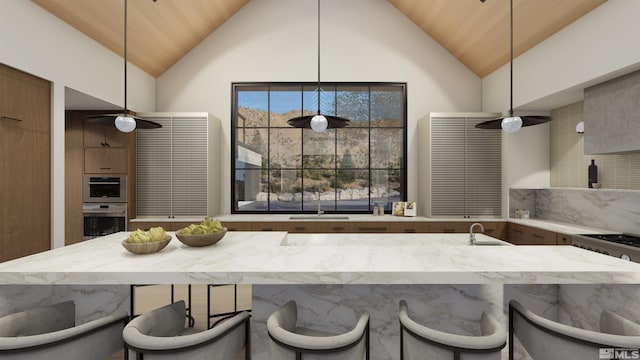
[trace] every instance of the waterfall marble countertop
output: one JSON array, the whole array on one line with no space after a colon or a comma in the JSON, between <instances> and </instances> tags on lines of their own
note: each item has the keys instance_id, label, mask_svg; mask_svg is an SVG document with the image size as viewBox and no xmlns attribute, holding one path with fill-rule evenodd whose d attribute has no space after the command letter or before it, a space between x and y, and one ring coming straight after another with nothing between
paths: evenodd
<instances>
[{"instance_id":1,"label":"waterfall marble countertop","mask_svg":"<svg viewBox=\"0 0 640 360\"><path fill-rule=\"evenodd\" d=\"M216 245L198 248L185 246L174 236L169 245L155 254L137 255L129 252L120 245L129 233L122 232L9 261L0 264L0 284L298 284L514 284L565 284L569 283L640 284L640 264L631 262L569 246L516 246L468 245L469 234L289 234L285 232L230 232ZM499 240L477 233L477 240L482 243L501 243Z\"/></svg>"}]
</instances>

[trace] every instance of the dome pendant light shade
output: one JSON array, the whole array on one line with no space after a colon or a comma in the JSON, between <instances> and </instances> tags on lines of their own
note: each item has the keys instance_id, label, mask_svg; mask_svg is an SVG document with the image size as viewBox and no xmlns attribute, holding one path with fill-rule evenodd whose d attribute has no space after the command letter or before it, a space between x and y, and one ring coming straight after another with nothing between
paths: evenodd
<instances>
[{"instance_id":1,"label":"dome pendant light shade","mask_svg":"<svg viewBox=\"0 0 640 360\"><path fill-rule=\"evenodd\" d=\"M518 131L522 126L522 119L519 117L515 117L511 116L513 117L507 117L501 120L501 127L504 131L512 133Z\"/></svg>"},{"instance_id":2,"label":"dome pendant light shade","mask_svg":"<svg viewBox=\"0 0 640 360\"><path fill-rule=\"evenodd\" d=\"M115 119L115 124L116 128L122 132L127 132L125 133L132 132L136 127L136 120L131 117L127 115L123 114L121 116L117 116Z\"/></svg>"},{"instance_id":3,"label":"dome pendant light shade","mask_svg":"<svg viewBox=\"0 0 640 360\"><path fill-rule=\"evenodd\" d=\"M501 129L507 132L512 133L517 131L522 127L535 125L547 122L552 120L552 118L548 116L514 116L513 113L513 0L510 0L510 103L509 114L507 117L489 120L475 125L476 128L485 129ZM484 3L484 0L480 1Z\"/></svg>"},{"instance_id":4,"label":"dome pendant light shade","mask_svg":"<svg viewBox=\"0 0 640 360\"><path fill-rule=\"evenodd\" d=\"M315 115L310 121L310 126L313 131L318 132L322 132L327 129L328 125L328 122L325 116L321 115Z\"/></svg>"},{"instance_id":5,"label":"dome pendant light shade","mask_svg":"<svg viewBox=\"0 0 640 360\"><path fill-rule=\"evenodd\" d=\"M317 50L318 56L318 78L317 87L318 111L316 115L305 115L287 120L287 122L290 126L298 128L310 128L316 132L322 132L329 128L341 128L347 126L350 122L349 120L338 116L322 115L320 111L321 105L321 94L320 71L320 0L317 1L318 7L318 46Z\"/></svg>"}]
</instances>

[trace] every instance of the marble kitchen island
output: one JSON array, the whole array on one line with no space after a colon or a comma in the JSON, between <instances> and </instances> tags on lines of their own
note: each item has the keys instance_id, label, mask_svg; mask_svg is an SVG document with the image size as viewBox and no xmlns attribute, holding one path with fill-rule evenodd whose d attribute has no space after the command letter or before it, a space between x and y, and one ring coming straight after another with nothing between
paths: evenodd
<instances>
[{"instance_id":1,"label":"marble kitchen island","mask_svg":"<svg viewBox=\"0 0 640 360\"><path fill-rule=\"evenodd\" d=\"M142 255L131 254L119 244L128 234L123 232L6 262L0 264L0 284L181 284L234 283L257 284L517 284L601 283L618 284L640 283L640 264L620 260L616 258L567 246L498 246L490 245L468 246L469 234L288 234L284 232L229 232L222 241L212 246L197 248L185 246L174 237L169 245L158 253ZM498 241L482 234L476 234L479 243Z\"/></svg>"},{"instance_id":2,"label":"marble kitchen island","mask_svg":"<svg viewBox=\"0 0 640 360\"><path fill-rule=\"evenodd\" d=\"M342 331L354 323L356 312L365 311L371 315L371 359L399 359L398 301L404 298L417 313L415 317L438 328L456 333L477 332L479 315L482 310L489 310L506 324L505 304L511 299L516 299L542 314L584 327L590 326L591 313L615 303L619 303L619 313L640 322L640 305L628 305L629 297L640 298L640 264L568 246L512 246L481 234L476 235L479 245L469 246L469 234L290 234L283 232L229 232L222 241L209 247L197 248L187 247L174 238L166 248L155 254L137 255L127 252L120 243L128 233L118 233L0 264L0 315L20 298L44 298L54 292L41 289L72 287L82 294L94 294L82 289L114 289L104 307L125 307L127 303L128 284L253 284L252 338L254 359L268 359L268 340L264 323L269 314L289 299L297 300L303 324L326 330ZM586 306L578 305L589 298Z\"/></svg>"}]
</instances>

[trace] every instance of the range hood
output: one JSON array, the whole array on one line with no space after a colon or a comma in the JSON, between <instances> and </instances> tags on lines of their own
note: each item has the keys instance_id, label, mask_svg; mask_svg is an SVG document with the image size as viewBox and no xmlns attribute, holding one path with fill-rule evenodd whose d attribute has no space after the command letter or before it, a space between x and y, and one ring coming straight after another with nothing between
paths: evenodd
<instances>
[{"instance_id":1,"label":"range hood","mask_svg":"<svg viewBox=\"0 0 640 360\"><path fill-rule=\"evenodd\" d=\"M584 153L588 155L599 154L619 154L635 152L640 152L640 102L640 71L628 74L585 89L584 94L584 104L583 113L585 130L584 135Z\"/></svg>"}]
</instances>

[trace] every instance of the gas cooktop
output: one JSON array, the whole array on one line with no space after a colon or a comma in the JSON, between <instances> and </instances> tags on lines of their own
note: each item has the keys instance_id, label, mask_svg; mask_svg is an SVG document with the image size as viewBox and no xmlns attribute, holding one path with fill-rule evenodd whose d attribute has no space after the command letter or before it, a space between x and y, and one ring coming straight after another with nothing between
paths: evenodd
<instances>
[{"instance_id":1,"label":"gas cooktop","mask_svg":"<svg viewBox=\"0 0 640 360\"><path fill-rule=\"evenodd\" d=\"M584 236L594 238L605 241L636 247L640 248L640 236L629 234L585 234L581 236Z\"/></svg>"}]
</instances>

